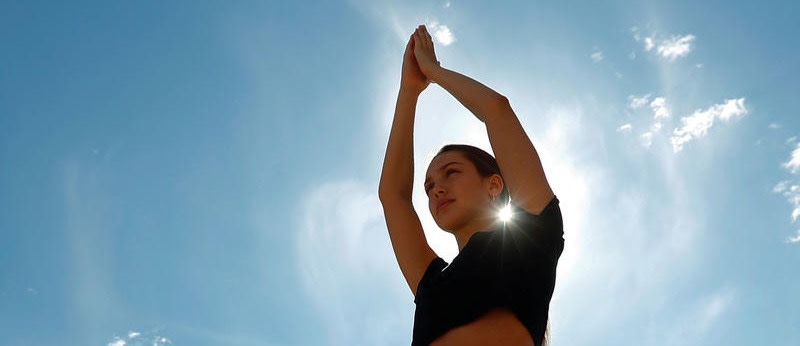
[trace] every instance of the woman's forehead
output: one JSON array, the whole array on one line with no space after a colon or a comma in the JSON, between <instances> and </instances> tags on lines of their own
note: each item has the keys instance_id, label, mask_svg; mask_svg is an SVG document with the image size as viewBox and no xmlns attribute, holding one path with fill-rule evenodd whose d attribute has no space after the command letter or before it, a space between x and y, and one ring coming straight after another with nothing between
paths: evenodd
<instances>
[{"instance_id":1,"label":"woman's forehead","mask_svg":"<svg viewBox=\"0 0 800 346\"><path fill-rule=\"evenodd\" d=\"M427 172L428 175L444 168L452 163L460 164L464 165L466 160L461 153L454 151L449 151L440 154L433 158L431 162L428 167Z\"/></svg>"}]
</instances>

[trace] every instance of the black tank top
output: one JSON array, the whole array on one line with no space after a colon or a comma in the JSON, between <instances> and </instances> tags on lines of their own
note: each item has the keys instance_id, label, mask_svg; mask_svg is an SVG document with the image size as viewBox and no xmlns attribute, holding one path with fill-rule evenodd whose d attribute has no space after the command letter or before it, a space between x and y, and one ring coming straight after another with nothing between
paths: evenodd
<instances>
[{"instance_id":1,"label":"black tank top","mask_svg":"<svg viewBox=\"0 0 800 346\"><path fill-rule=\"evenodd\" d=\"M439 257L432 260L419 283L415 300L416 307L414 321L412 346L428 345L434 340L451 329L472 322L493 308L500 307L508 308L522 323L531 335L536 345L541 345L547 324L549 305L554 289L557 263L564 246L562 218L558 200L555 196L539 215L534 215L519 207L513 206L513 219L505 223L498 223L492 230L475 233L465 246L449 265Z\"/></svg>"}]
</instances>

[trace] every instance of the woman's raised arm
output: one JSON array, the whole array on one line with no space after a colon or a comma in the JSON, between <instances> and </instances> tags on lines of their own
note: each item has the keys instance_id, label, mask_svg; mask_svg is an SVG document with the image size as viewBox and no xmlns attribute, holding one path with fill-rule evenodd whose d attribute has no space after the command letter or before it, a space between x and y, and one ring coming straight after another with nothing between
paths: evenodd
<instances>
[{"instance_id":1,"label":"woman's raised arm","mask_svg":"<svg viewBox=\"0 0 800 346\"><path fill-rule=\"evenodd\" d=\"M517 205L534 214L539 214L554 196L547 180L538 154L510 105L507 98L481 83L461 74L441 67L436 60L431 38L424 26L420 26L414 34L416 43L414 52L421 70L430 80L440 85L451 94L478 118L485 123L489 139L512 200Z\"/></svg>"},{"instance_id":2,"label":"woman's raised arm","mask_svg":"<svg viewBox=\"0 0 800 346\"><path fill-rule=\"evenodd\" d=\"M400 90L398 95L394 117L388 142L379 185L379 197L383 207L385 219L396 258L403 274L412 292L416 296L417 286L429 264L436 256L427 243L419 218L412 205L413 175L413 130L416 104L420 93L430 84L417 65L413 52L413 36L407 44L404 55Z\"/></svg>"}]
</instances>

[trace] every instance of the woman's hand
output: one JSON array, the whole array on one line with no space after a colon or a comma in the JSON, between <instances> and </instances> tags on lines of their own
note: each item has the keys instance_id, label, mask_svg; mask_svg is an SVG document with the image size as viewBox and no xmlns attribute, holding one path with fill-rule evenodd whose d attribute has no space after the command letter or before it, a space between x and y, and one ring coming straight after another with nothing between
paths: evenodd
<instances>
[{"instance_id":1,"label":"woman's hand","mask_svg":"<svg viewBox=\"0 0 800 346\"><path fill-rule=\"evenodd\" d=\"M435 69L439 67L439 62L436 58L433 42L431 37L424 25L420 25L416 30L413 36L414 42L414 55L421 71L427 78L430 81L431 72Z\"/></svg>"},{"instance_id":2,"label":"woman's hand","mask_svg":"<svg viewBox=\"0 0 800 346\"><path fill-rule=\"evenodd\" d=\"M428 86L430 82L422 72L415 57L415 33L410 37L405 50L403 60L401 80L401 89L407 90L417 95L423 91Z\"/></svg>"}]
</instances>

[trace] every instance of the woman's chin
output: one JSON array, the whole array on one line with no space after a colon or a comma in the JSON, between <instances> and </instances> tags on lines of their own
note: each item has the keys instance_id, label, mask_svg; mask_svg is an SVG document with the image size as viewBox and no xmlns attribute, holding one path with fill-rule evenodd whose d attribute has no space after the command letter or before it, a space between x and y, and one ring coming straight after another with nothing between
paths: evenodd
<instances>
[{"instance_id":1,"label":"woman's chin","mask_svg":"<svg viewBox=\"0 0 800 346\"><path fill-rule=\"evenodd\" d=\"M458 223L459 219L456 215L452 215L447 213L442 213L433 219L439 227L444 231L451 232L457 228Z\"/></svg>"}]
</instances>

